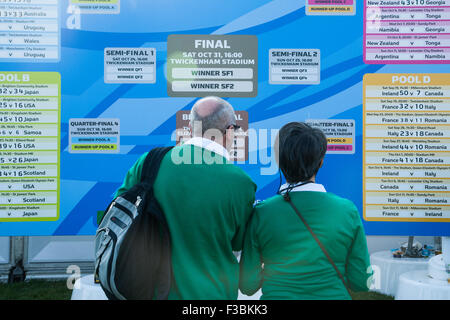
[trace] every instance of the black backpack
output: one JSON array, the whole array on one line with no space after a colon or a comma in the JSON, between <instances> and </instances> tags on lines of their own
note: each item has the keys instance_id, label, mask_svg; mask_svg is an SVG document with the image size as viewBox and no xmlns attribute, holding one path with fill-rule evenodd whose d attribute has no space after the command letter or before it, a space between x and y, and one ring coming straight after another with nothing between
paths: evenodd
<instances>
[{"instance_id":1,"label":"black backpack","mask_svg":"<svg viewBox=\"0 0 450 320\"><path fill-rule=\"evenodd\" d=\"M144 162L140 182L111 202L102 219L96 232L95 245L96 256L95 267L95 274L109 300L146 300L155 299L162 300L167 299L172 280L171 249L170 235L168 227L163 211L154 196L153 185L158 173L162 158L174 147L163 147L150 150Z\"/></svg>"}]
</instances>

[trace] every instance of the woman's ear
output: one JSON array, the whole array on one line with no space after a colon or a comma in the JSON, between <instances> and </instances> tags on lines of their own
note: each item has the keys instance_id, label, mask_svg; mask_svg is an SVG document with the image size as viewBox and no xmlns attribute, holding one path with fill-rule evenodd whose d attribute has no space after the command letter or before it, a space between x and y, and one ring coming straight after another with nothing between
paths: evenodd
<instances>
[{"instance_id":1,"label":"woman's ear","mask_svg":"<svg viewBox=\"0 0 450 320\"><path fill-rule=\"evenodd\" d=\"M324 158L322 158L320 164L319 168L321 168L323 164Z\"/></svg>"}]
</instances>

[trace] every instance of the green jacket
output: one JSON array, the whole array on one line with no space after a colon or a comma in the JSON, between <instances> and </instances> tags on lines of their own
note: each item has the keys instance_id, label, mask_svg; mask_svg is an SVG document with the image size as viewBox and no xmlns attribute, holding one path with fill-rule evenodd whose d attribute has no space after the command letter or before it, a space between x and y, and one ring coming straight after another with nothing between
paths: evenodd
<instances>
[{"instance_id":1,"label":"green jacket","mask_svg":"<svg viewBox=\"0 0 450 320\"><path fill-rule=\"evenodd\" d=\"M156 198L161 206L167 219L172 241L172 259L174 278L174 283L169 295L169 299L186 299L199 300L206 299L219 300L237 299L239 279L239 264L233 252L242 250L245 227L252 210L255 196L256 186L248 175L238 167L226 162L225 158L215 153L193 145L184 145L172 149L164 158L154 185ZM119 195L140 181L143 163L147 154L143 154L127 174L122 185L115 194ZM190 160L194 164L178 163L172 162L172 154L176 160L181 158Z\"/></svg>"},{"instance_id":2,"label":"green jacket","mask_svg":"<svg viewBox=\"0 0 450 320\"><path fill-rule=\"evenodd\" d=\"M314 239L290 205L279 194L256 206L248 227L241 259L241 267L240 290L247 295L252 295L262 286L262 299L275 299L279 300L292 299L351 299L336 272ZM368 291L367 282L372 274L367 272L370 265L365 234L358 211L352 202L330 193L309 191L290 192L292 201L325 247L353 291Z\"/></svg>"}]
</instances>

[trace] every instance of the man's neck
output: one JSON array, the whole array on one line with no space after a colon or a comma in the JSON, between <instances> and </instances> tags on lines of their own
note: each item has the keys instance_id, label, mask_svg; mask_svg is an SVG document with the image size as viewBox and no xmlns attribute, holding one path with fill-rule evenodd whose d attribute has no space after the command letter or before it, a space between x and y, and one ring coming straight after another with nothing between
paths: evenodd
<instances>
[{"instance_id":1,"label":"man's neck","mask_svg":"<svg viewBox=\"0 0 450 320\"><path fill-rule=\"evenodd\" d=\"M193 136L193 138L197 139L201 139L213 142L216 144L220 145L221 146L229 152L229 151L226 146L224 146L223 142L220 142L216 140L211 140L211 139L200 136Z\"/></svg>"},{"instance_id":2,"label":"man's neck","mask_svg":"<svg viewBox=\"0 0 450 320\"><path fill-rule=\"evenodd\" d=\"M188 144L192 144L202 148L205 148L209 150L219 154L225 158L229 161L230 159L229 151L224 147L223 148L223 144L217 142L200 136L201 137L194 137L184 143Z\"/></svg>"}]
</instances>

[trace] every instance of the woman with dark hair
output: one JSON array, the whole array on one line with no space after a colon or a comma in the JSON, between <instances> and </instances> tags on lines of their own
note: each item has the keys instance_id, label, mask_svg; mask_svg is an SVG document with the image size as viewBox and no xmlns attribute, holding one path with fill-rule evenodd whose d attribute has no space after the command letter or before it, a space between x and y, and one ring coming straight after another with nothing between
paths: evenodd
<instances>
[{"instance_id":1,"label":"woman with dark hair","mask_svg":"<svg viewBox=\"0 0 450 320\"><path fill-rule=\"evenodd\" d=\"M368 291L369 283L372 275L364 230L357 208L351 201L326 191L323 185L316 183L315 178L322 164L327 148L327 141L323 132L304 123L291 122L281 128L275 147L278 152L278 164L288 182L279 189L278 194L258 204L248 224L241 259L240 290L247 295L252 295L262 287L262 299L351 299L350 291Z\"/></svg>"}]
</instances>

